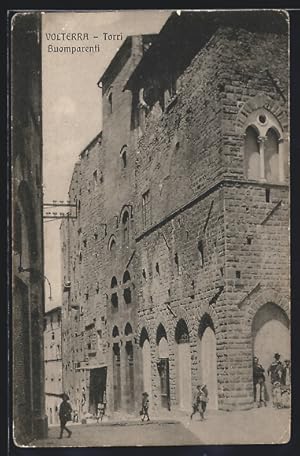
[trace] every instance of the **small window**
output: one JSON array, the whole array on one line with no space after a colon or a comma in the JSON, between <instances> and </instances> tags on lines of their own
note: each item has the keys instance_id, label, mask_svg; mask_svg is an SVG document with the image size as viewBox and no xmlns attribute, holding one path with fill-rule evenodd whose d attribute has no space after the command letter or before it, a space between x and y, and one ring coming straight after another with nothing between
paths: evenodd
<instances>
[{"instance_id":1,"label":"small window","mask_svg":"<svg viewBox=\"0 0 300 456\"><path fill-rule=\"evenodd\" d=\"M53 341L55 338L55 334L56 333L52 332L52 337L51 337Z\"/></svg>"},{"instance_id":2,"label":"small window","mask_svg":"<svg viewBox=\"0 0 300 456\"><path fill-rule=\"evenodd\" d=\"M110 241L109 245L109 249L113 254L116 250L116 242L114 238L113 237Z\"/></svg>"},{"instance_id":3,"label":"small window","mask_svg":"<svg viewBox=\"0 0 300 456\"><path fill-rule=\"evenodd\" d=\"M115 276L113 276L111 282L111 288L113 288L117 287L118 283L117 284L117 280Z\"/></svg>"},{"instance_id":4,"label":"small window","mask_svg":"<svg viewBox=\"0 0 300 456\"><path fill-rule=\"evenodd\" d=\"M113 111L113 103L112 92L111 92L108 97L109 107L109 112L112 113Z\"/></svg>"},{"instance_id":5,"label":"small window","mask_svg":"<svg viewBox=\"0 0 300 456\"><path fill-rule=\"evenodd\" d=\"M131 280L129 272L126 270L123 276L123 282L124 284Z\"/></svg>"},{"instance_id":6,"label":"small window","mask_svg":"<svg viewBox=\"0 0 300 456\"><path fill-rule=\"evenodd\" d=\"M97 187L98 179L98 173L96 169L93 173L93 179L94 187L94 191Z\"/></svg>"},{"instance_id":7,"label":"small window","mask_svg":"<svg viewBox=\"0 0 300 456\"><path fill-rule=\"evenodd\" d=\"M127 166L127 146L125 146L127 145L123 146L121 150L120 155L122 162L123 169L124 168L128 167Z\"/></svg>"},{"instance_id":8,"label":"small window","mask_svg":"<svg viewBox=\"0 0 300 456\"><path fill-rule=\"evenodd\" d=\"M116 292L112 294L111 297L111 303L113 307L113 308L117 309L118 307L118 295Z\"/></svg>"},{"instance_id":9,"label":"small window","mask_svg":"<svg viewBox=\"0 0 300 456\"><path fill-rule=\"evenodd\" d=\"M145 228L151 225L151 207L150 194L150 190L147 190L142 196L142 214L143 224L144 228Z\"/></svg>"},{"instance_id":10,"label":"small window","mask_svg":"<svg viewBox=\"0 0 300 456\"><path fill-rule=\"evenodd\" d=\"M131 298L131 292L130 288L125 288L123 293L124 299L126 304L130 304L132 299Z\"/></svg>"},{"instance_id":11,"label":"small window","mask_svg":"<svg viewBox=\"0 0 300 456\"><path fill-rule=\"evenodd\" d=\"M202 268L204 265L204 247L203 242L204 241L200 240L198 242L198 249L199 253L200 265Z\"/></svg>"},{"instance_id":12,"label":"small window","mask_svg":"<svg viewBox=\"0 0 300 456\"><path fill-rule=\"evenodd\" d=\"M128 211L125 211L122 218L123 237L124 244L129 242L129 216Z\"/></svg>"}]
</instances>

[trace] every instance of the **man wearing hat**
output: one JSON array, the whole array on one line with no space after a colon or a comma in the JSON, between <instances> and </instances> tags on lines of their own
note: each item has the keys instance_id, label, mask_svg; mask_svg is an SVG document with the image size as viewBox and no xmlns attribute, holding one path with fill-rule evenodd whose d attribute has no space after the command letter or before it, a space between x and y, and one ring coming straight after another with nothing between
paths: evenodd
<instances>
[{"instance_id":1,"label":"man wearing hat","mask_svg":"<svg viewBox=\"0 0 300 456\"><path fill-rule=\"evenodd\" d=\"M66 426L66 422L71 421L71 418L72 408L69 402L69 397L65 392L62 396L62 402L59 409L60 429L60 434L59 438L60 440L63 436L63 431L66 430L69 438L71 437L72 433Z\"/></svg>"},{"instance_id":2,"label":"man wearing hat","mask_svg":"<svg viewBox=\"0 0 300 456\"><path fill-rule=\"evenodd\" d=\"M280 354L275 352L274 356L274 360L269 367L267 372L271 377L272 390L273 406L277 407L278 409L280 406L280 387L282 379L283 367L282 363L280 360Z\"/></svg>"}]
</instances>

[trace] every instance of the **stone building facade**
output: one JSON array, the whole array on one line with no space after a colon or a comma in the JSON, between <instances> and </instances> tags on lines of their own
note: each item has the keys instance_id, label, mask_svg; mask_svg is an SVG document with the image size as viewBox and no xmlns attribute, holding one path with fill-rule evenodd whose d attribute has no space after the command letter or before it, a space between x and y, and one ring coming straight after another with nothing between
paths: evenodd
<instances>
[{"instance_id":1,"label":"stone building facade","mask_svg":"<svg viewBox=\"0 0 300 456\"><path fill-rule=\"evenodd\" d=\"M13 436L16 444L26 444L35 437L41 438L47 435L47 420L45 414L43 344L44 290L43 233L42 208L42 134L41 107L41 76L40 13L28 14L15 14L12 21L12 53L11 96L12 134L11 138L12 188L12 222L13 226L12 241L12 283L13 287L12 310L12 374Z\"/></svg>"},{"instance_id":2,"label":"stone building facade","mask_svg":"<svg viewBox=\"0 0 300 456\"><path fill-rule=\"evenodd\" d=\"M46 312L44 322L45 326L44 333L44 351L45 373L45 407L49 425L54 424L59 424L59 417L58 413L61 402L61 397L63 392L62 373L62 358L61 335L61 306L52 309Z\"/></svg>"},{"instance_id":3,"label":"stone building facade","mask_svg":"<svg viewBox=\"0 0 300 456\"><path fill-rule=\"evenodd\" d=\"M155 411L175 409L190 410L193 391L201 381L208 385L211 408L224 410L247 409L253 406L252 360L255 352L266 368L277 350L286 358L290 356L289 321L289 192L288 156L288 38L286 17L280 12L173 13L157 36L128 37L101 78L103 97L103 130L82 153L73 173L69 195L71 200L77 202L77 219L64 221L61 226L64 280L63 333L67 348L63 353L64 374L73 402L84 395L86 409L93 413L97 401L101 401L105 389L108 411L137 413L143 390L149 393L151 406Z\"/></svg>"}]
</instances>

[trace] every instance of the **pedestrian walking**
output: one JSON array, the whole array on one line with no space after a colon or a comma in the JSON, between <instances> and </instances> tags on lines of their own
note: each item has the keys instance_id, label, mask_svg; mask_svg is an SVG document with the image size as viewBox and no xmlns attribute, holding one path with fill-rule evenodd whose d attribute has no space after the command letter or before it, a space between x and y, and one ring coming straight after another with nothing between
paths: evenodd
<instances>
[{"instance_id":1,"label":"pedestrian walking","mask_svg":"<svg viewBox=\"0 0 300 456\"><path fill-rule=\"evenodd\" d=\"M281 361L280 360L280 354L275 352L274 356L274 360L269 367L267 371L271 378L272 390L272 394L273 406L277 408L281 408L281 386L282 382L283 366Z\"/></svg>"},{"instance_id":2,"label":"pedestrian walking","mask_svg":"<svg viewBox=\"0 0 300 456\"><path fill-rule=\"evenodd\" d=\"M63 431L66 430L69 438L71 437L72 433L66 426L67 422L72 420L72 408L69 402L69 397L67 394L63 394L62 397L62 402L59 409L60 429L60 434L59 438L61 439L63 436Z\"/></svg>"},{"instance_id":3,"label":"pedestrian walking","mask_svg":"<svg viewBox=\"0 0 300 456\"><path fill-rule=\"evenodd\" d=\"M205 419L204 415L205 413L208 401L208 390L206 384L205 384L201 386L200 391L200 405L199 409L201 418L201 420Z\"/></svg>"},{"instance_id":4,"label":"pedestrian walking","mask_svg":"<svg viewBox=\"0 0 300 456\"><path fill-rule=\"evenodd\" d=\"M267 405L266 398L266 391L264 369L260 363L258 357L255 356L253 359L253 373L254 395L254 402L257 402L257 406L260 407L263 405L265 406Z\"/></svg>"},{"instance_id":5,"label":"pedestrian walking","mask_svg":"<svg viewBox=\"0 0 300 456\"><path fill-rule=\"evenodd\" d=\"M149 414L148 415L149 405L149 396L147 392L144 392L142 395L142 407L140 413L141 417L142 416L141 420L144 421L147 416L147 421L150 421Z\"/></svg>"},{"instance_id":6,"label":"pedestrian walking","mask_svg":"<svg viewBox=\"0 0 300 456\"><path fill-rule=\"evenodd\" d=\"M204 383L203 385L198 385L197 388L193 401L193 411L190 417L192 420L192 418L196 412L199 412L201 420L205 419L204 418L204 413L205 413L208 400L208 391L207 387Z\"/></svg>"}]
</instances>

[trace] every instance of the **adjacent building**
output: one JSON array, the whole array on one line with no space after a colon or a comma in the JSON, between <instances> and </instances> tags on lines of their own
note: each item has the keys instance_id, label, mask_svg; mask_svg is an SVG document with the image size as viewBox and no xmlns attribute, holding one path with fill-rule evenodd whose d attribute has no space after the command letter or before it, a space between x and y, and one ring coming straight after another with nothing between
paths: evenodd
<instances>
[{"instance_id":1,"label":"adjacent building","mask_svg":"<svg viewBox=\"0 0 300 456\"><path fill-rule=\"evenodd\" d=\"M47 420L45 414L43 346L44 292L44 274L42 200L42 131L41 108L41 55L40 36L41 19L39 13L15 14L12 20L12 51L11 102L12 129L11 142L12 186L12 221L13 225L12 266L12 283L13 287L12 310L12 401L13 435L15 443L19 445L26 444L35 437L41 438L47 435Z\"/></svg>"},{"instance_id":2,"label":"adjacent building","mask_svg":"<svg viewBox=\"0 0 300 456\"><path fill-rule=\"evenodd\" d=\"M45 372L45 407L49 425L54 424L59 424L59 408L63 391L62 376L62 357L61 334L61 307L59 306L46 312L44 322L45 326L44 333L44 350Z\"/></svg>"},{"instance_id":3,"label":"adjacent building","mask_svg":"<svg viewBox=\"0 0 300 456\"><path fill-rule=\"evenodd\" d=\"M193 391L200 382L208 384L210 408L226 410L247 409L253 407L253 354L257 355L267 369L276 350L284 357L290 357L289 255L288 84L288 28L286 16L280 12L209 12L172 14L158 35L131 36L126 39L99 81L102 91L103 129L82 152L73 172L69 193L70 200L77 204L77 218L63 221L61 227L63 274L63 300L62 323L63 345L63 377L66 390L82 412L95 413L97 403L106 398L108 412L138 413L143 390L149 392L151 408L156 411L179 409L190 411Z\"/></svg>"}]
</instances>

